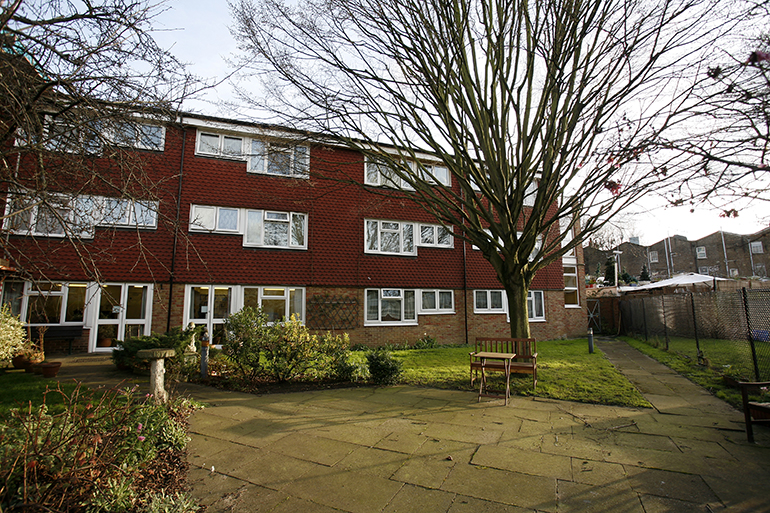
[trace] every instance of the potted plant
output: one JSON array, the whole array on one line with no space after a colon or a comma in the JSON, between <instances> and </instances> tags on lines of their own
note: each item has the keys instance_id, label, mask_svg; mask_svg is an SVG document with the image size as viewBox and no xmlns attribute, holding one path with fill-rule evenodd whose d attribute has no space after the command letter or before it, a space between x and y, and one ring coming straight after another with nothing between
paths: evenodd
<instances>
[{"instance_id":1,"label":"potted plant","mask_svg":"<svg viewBox=\"0 0 770 513\"><path fill-rule=\"evenodd\" d=\"M19 368L22 358L15 358L21 356L25 346L25 334L23 324L18 317L11 314L10 309L7 305L3 305L0 309L0 361L11 359L14 367Z\"/></svg>"},{"instance_id":2,"label":"potted plant","mask_svg":"<svg viewBox=\"0 0 770 513\"><path fill-rule=\"evenodd\" d=\"M61 368L62 362L58 361L53 361L51 362L44 362L39 365L43 377L48 378L55 378Z\"/></svg>"}]
</instances>

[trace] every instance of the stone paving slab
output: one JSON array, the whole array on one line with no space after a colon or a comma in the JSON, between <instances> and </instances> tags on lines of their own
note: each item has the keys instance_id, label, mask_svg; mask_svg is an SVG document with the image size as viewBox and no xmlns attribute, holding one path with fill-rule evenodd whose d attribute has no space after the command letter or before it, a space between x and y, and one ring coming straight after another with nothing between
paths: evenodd
<instances>
[{"instance_id":1,"label":"stone paving slab","mask_svg":"<svg viewBox=\"0 0 770 513\"><path fill-rule=\"evenodd\" d=\"M212 512L231 511L327 513L334 512L491 512L629 512L660 513L698 511L770 512L767 484L770 480L770 429L756 428L756 444L747 444L741 413L624 343L598 340L597 347L650 398L654 408L627 408L514 396L507 408L500 399L478 402L476 393L402 386L378 388L368 387L285 394L248 395L182 383L175 388L209 404L192 416L188 452L192 493ZM103 357L85 357L81 377L86 384L122 385L146 386L141 377L116 376L110 361ZM79 379L74 362L62 367L64 379Z\"/></svg>"}]
</instances>

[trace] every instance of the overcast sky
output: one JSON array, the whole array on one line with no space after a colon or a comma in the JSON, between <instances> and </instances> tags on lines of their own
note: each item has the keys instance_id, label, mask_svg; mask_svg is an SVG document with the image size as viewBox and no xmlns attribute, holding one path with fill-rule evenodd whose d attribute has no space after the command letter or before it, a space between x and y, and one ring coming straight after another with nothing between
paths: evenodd
<instances>
[{"instance_id":1,"label":"overcast sky","mask_svg":"<svg viewBox=\"0 0 770 513\"><path fill-rule=\"evenodd\" d=\"M231 71L225 60L237 51L235 43L229 31L231 20L226 0L166 0L167 10L156 19L156 39L164 48L168 48L182 61L188 64L193 73L211 82L219 81L225 78ZM719 217L719 211L697 206L693 214L689 207L667 208L659 198L650 198L640 205L632 215L635 234L640 237L642 244L649 245L671 235L682 235L694 240L720 230L741 234L749 234L770 226L770 203L757 203L753 207L741 210L738 218L727 219ZM230 84L224 83L215 89L205 92L200 99L184 105L186 111L228 117L232 114L220 106L222 101L235 99Z\"/></svg>"}]
</instances>

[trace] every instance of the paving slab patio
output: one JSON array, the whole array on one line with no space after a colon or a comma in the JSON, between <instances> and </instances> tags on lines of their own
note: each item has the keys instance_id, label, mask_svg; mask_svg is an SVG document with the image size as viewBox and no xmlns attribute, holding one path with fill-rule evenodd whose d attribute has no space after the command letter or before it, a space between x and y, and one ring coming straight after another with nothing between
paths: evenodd
<instances>
[{"instance_id":1,"label":"paving slab patio","mask_svg":"<svg viewBox=\"0 0 770 513\"><path fill-rule=\"evenodd\" d=\"M212 512L226 511L377 512L572 512L619 511L654 513L689 511L770 512L770 429L756 428L756 444L747 444L741 413L622 341L596 340L597 348L646 395L654 408L632 408L574 403L528 397L513 397L507 408L500 399L477 402L477 393L410 387L358 388L257 396L182 384L177 389L209 404L192 416L188 459L192 468L189 477L193 494ZM99 366L107 362L86 358L85 382L111 384ZM140 378L129 378L129 383L145 386Z\"/></svg>"}]
</instances>

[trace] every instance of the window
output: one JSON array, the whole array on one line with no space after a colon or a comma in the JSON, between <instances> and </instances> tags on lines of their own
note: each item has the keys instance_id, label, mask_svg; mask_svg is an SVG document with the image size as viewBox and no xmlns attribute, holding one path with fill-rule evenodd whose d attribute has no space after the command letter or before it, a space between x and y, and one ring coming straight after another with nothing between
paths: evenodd
<instances>
[{"instance_id":1,"label":"window","mask_svg":"<svg viewBox=\"0 0 770 513\"><path fill-rule=\"evenodd\" d=\"M524 206L533 207L536 199L538 183L534 180L527 184L524 196L523 203Z\"/></svg>"},{"instance_id":2,"label":"window","mask_svg":"<svg viewBox=\"0 0 770 513\"><path fill-rule=\"evenodd\" d=\"M569 266L565 265L563 268L564 280L564 301L565 307L579 307L580 305L579 301L578 280L578 270L577 266Z\"/></svg>"},{"instance_id":3,"label":"window","mask_svg":"<svg viewBox=\"0 0 770 513\"><path fill-rule=\"evenodd\" d=\"M365 325L387 324L398 325L413 325L417 324L417 320L415 304L416 291L405 289L366 289L366 312Z\"/></svg>"},{"instance_id":4,"label":"window","mask_svg":"<svg viewBox=\"0 0 770 513\"><path fill-rule=\"evenodd\" d=\"M111 139L116 145L148 150L161 151L164 149L165 136L165 128L161 126L138 123L126 122L118 122Z\"/></svg>"},{"instance_id":5,"label":"window","mask_svg":"<svg viewBox=\"0 0 770 513\"><path fill-rule=\"evenodd\" d=\"M277 247L303 249L307 248L307 214L254 210L247 210L246 215L246 227L244 235L244 246L263 247Z\"/></svg>"},{"instance_id":6,"label":"window","mask_svg":"<svg viewBox=\"0 0 770 513\"><path fill-rule=\"evenodd\" d=\"M119 198L107 198L95 196L78 196L72 199L62 195L47 198L44 203L39 199L20 194L11 197L6 206L7 225L12 233L37 236L62 237L69 235L86 238L93 237L95 227L100 226L123 227L134 227L146 229L156 228L157 222L158 201L136 201Z\"/></svg>"},{"instance_id":7,"label":"window","mask_svg":"<svg viewBox=\"0 0 770 513\"><path fill-rule=\"evenodd\" d=\"M751 242L750 243L750 250L752 254L761 254L764 252L763 249L763 245L762 241L753 241Z\"/></svg>"},{"instance_id":8,"label":"window","mask_svg":"<svg viewBox=\"0 0 770 513\"><path fill-rule=\"evenodd\" d=\"M448 168L444 166L437 165L423 164L422 167L423 169L420 174L422 180L430 184L436 185L441 184L439 185L450 186L450 174Z\"/></svg>"},{"instance_id":9,"label":"window","mask_svg":"<svg viewBox=\"0 0 770 513\"><path fill-rule=\"evenodd\" d=\"M8 305L11 315L20 317L22 312L22 305L25 283L21 281L16 281L6 280L2 285L1 291L2 295L0 302L0 306Z\"/></svg>"},{"instance_id":10,"label":"window","mask_svg":"<svg viewBox=\"0 0 770 513\"><path fill-rule=\"evenodd\" d=\"M92 154L101 151L103 137L102 134L103 130L101 124L96 120L89 120L83 117L76 119L54 119L49 117L45 137L44 145L47 150L58 152Z\"/></svg>"},{"instance_id":11,"label":"window","mask_svg":"<svg viewBox=\"0 0 770 513\"><path fill-rule=\"evenodd\" d=\"M503 290L474 290L474 313L479 314L508 314L507 296ZM528 321L545 321L544 300L544 295L543 291L537 290L530 290L527 295Z\"/></svg>"},{"instance_id":12,"label":"window","mask_svg":"<svg viewBox=\"0 0 770 513\"><path fill-rule=\"evenodd\" d=\"M238 208L217 207L193 205L191 209L191 230L204 230L208 231L238 233L240 212Z\"/></svg>"},{"instance_id":13,"label":"window","mask_svg":"<svg viewBox=\"0 0 770 513\"><path fill-rule=\"evenodd\" d=\"M421 290L419 295L420 299L420 314L454 313L453 291L449 290Z\"/></svg>"},{"instance_id":14,"label":"window","mask_svg":"<svg viewBox=\"0 0 770 513\"><path fill-rule=\"evenodd\" d=\"M445 227L440 225L429 225L423 224L419 227L420 233L419 246L453 248L453 238L451 229Z\"/></svg>"},{"instance_id":15,"label":"window","mask_svg":"<svg viewBox=\"0 0 770 513\"><path fill-rule=\"evenodd\" d=\"M233 287L224 285L206 285L202 286L188 285L185 300L186 317L185 325L191 322L197 325L205 326L209 333L210 341L217 346L222 343L224 319L233 311Z\"/></svg>"},{"instance_id":16,"label":"window","mask_svg":"<svg viewBox=\"0 0 770 513\"><path fill-rule=\"evenodd\" d=\"M309 178L309 146L272 143L251 139L248 172L255 173L304 178Z\"/></svg>"},{"instance_id":17,"label":"window","mask_svg":"<svg viewBox=\"0 0 770 513\"><path fill-rule=\"evenodd\" d=\"M699 267L699 274L706 275L710 275L709 270L711 269L707 266L703 266Z\"/></svg>"},{"instance_id":18,"label":"window","mask_svg":"<svg viewBox=\"0 0 770 513\"><path fill-rule=\"evenodd\" d=\"M658 263L658 252L656 251L650 251L649 254L649 262L652 263Z\"/></svg>"},{"instance_id":19,"label":"window","mask_svg":"<svg viewBox=\"0 0 770 513\"><path fill-rule=\"evenodd\" d=\"M735 268L730 268L730 275L733 277L738 277L739 275L739 269Z\"/></svg>"},{"instance_id":20,"label":"window","mask_svg":"<svg viewBox=\"0 0 770 513\"><path fill-rule=\"evenodd\" d=\"M197 153L203 155L207 155L240 160L244 159L243 150L243 137L222 134L208 133L199 131L198 136Z\"/></svg>"},{"instance_id":21,"label":"window","mask_svg":"<svg viewBox=\"0 0 770 513\"><path fill-rule=\"evenodd\" d=\"M704 246L698 246L700 247L696 247L696 258L699 259L705 259L707 258L706 253L706 247Z\"/></svg>"},{"instance_id":22,"label":"window","mask_svg":"<svg viewBox=\"0 0 770 513\"><path fill-rule=\"evenodd\" d=\"M278 322L286 319L290 319L292 315L296 315L300 320L304 322L304 312L305 292L305 288L285 287L243 287L243 307L261 307L264 313L267 315L269 322Z\"/></svg>"},{"instance_id":23,"label":"window","mask_svg":"<svg viewBox=\"0 0 770 513\"><path fill-rule=\"evenodd\" d=\"M570 219L566 219L562 218L560 221L560 230L564 235L561 242L561 246L564 247L568 245L573 241L574 237L574 229L569 227ZM564 254L563 261L568 259L570 263L576 263L576 254L574 246Z\"/></svg>"},{"instance_id":24,"label":"window","mask_svg":"<svg viewBox=\"0 0 770 513\"><path fill-rule=\"evenodd\" d=\"M543 291L536 291L530 290L527 297L528 319L531 321L545 321L544 304L544 295Z\"/></svg>"},{"instance_id":25,"label":"window","mask_svg":"<svg viewBox=\"0 0 770 513\"><path fill-rule=\"evenodd\" d=\"M506 304L505 292L501 290L476 290L474 293L474 313L506 313L505 302Z\"/></svg>"},{"instance_id":26,"label":"window","mask_svg":"<svg viewBox=\"0 0 770 513\"><path fill-rule=\"evenodd\" d=\"M27 284L27 304L25 320L28 324L42 324L83 323L86 304L86 283L54 283L46 282L37 284Z\"/></svg>"},{"instance_id":27,"label":"window","mask_svg":"<svg viewBox=\"0 0 770 513\"><path fill-rule=\"evenodd\" d=\"M395 221L365 220L365 253L374 253L404 255L416 255L416 250L414 239L414 223Z\"/></svg>"},{"instance_id":28,"label":"window","mask_svg":"<svg viewBox=\"0 0 770 513\"><path fill-rule=\"evenodd\" d=\"M365 184L370 185L388 187L402 189L412 189L408 182L402 179L398 175L389 164L382 160L368 159L366 163Z\"/></svg>"}]
</instances>

